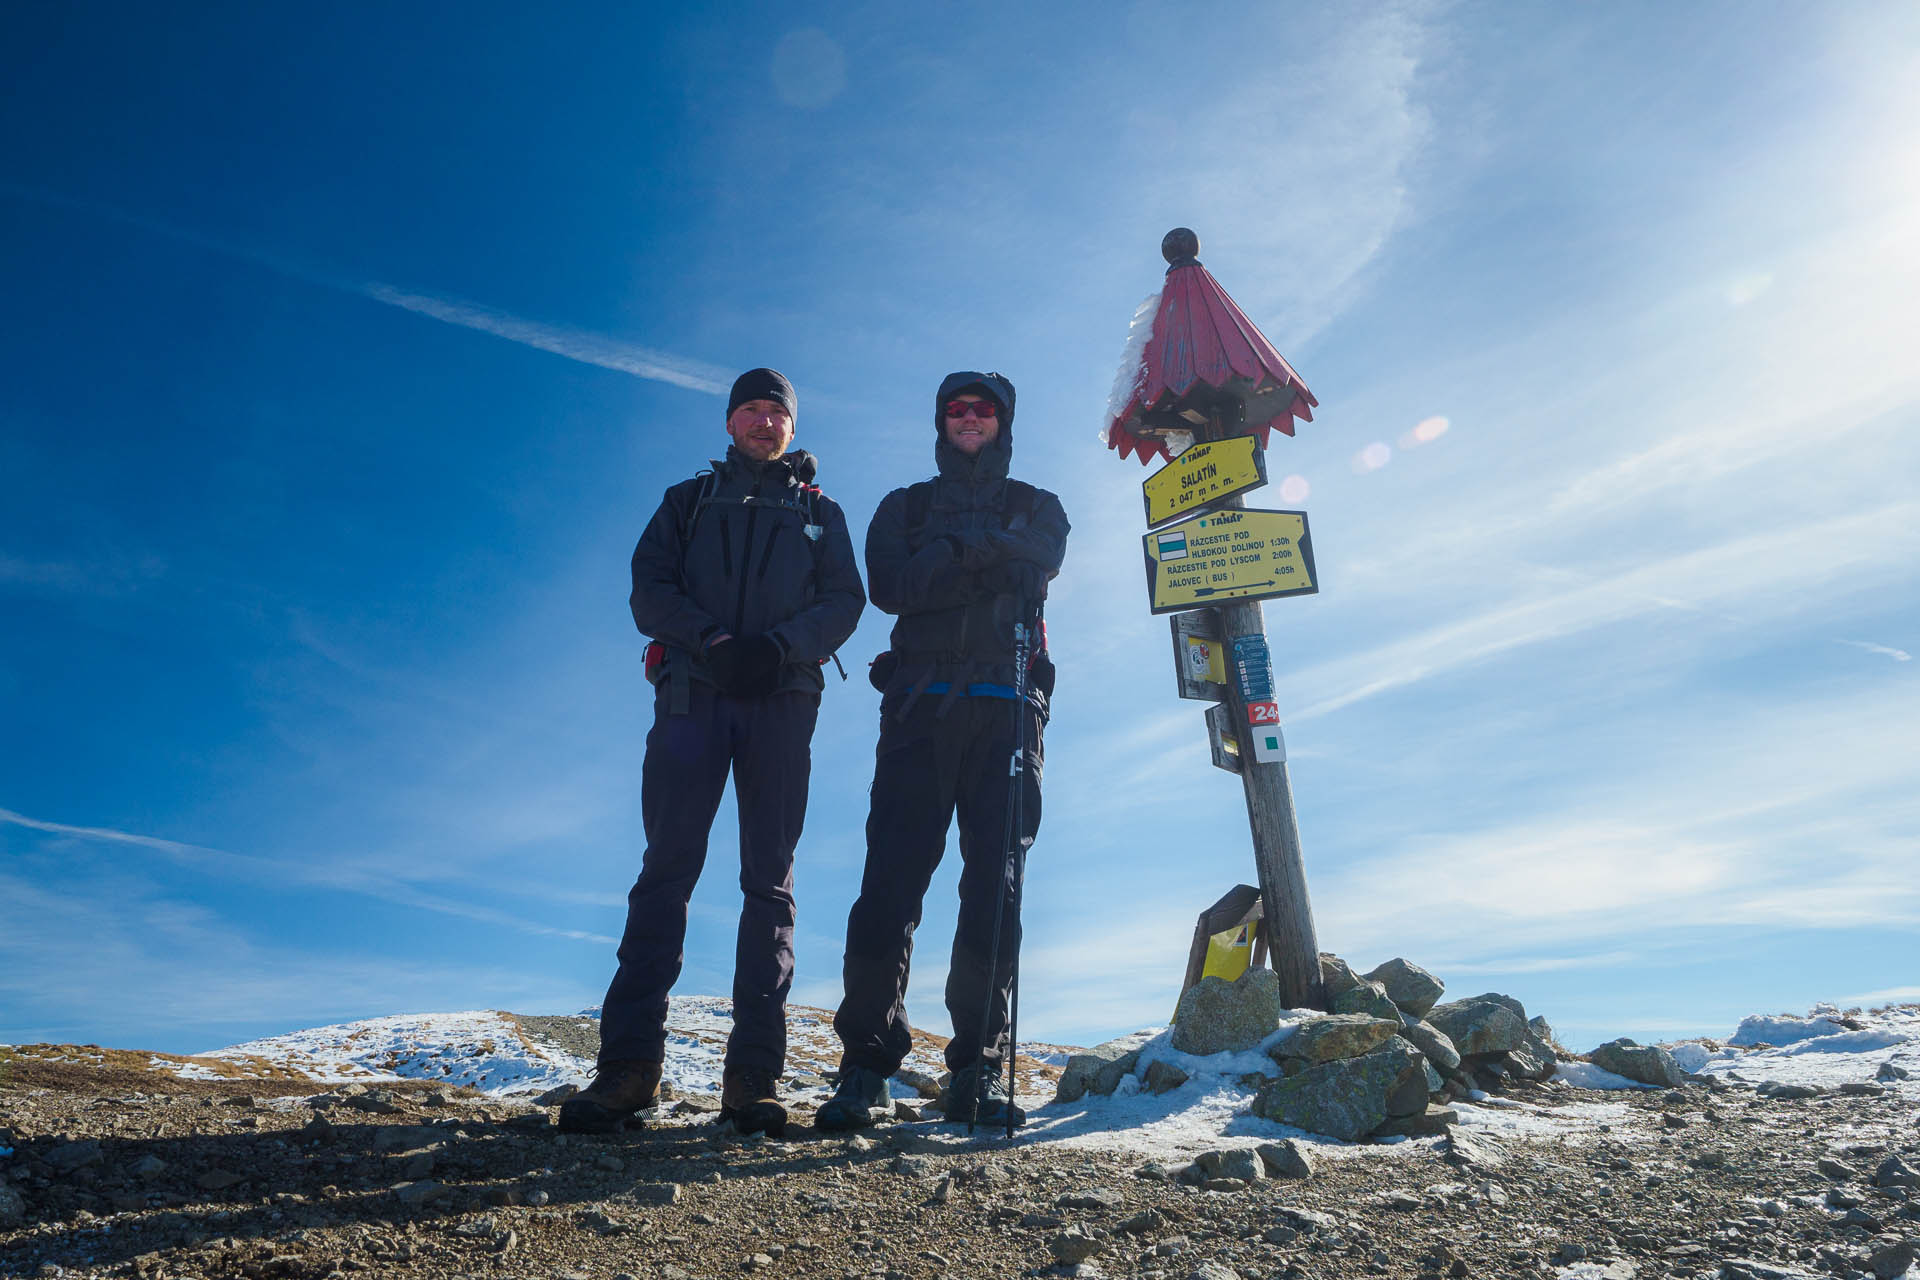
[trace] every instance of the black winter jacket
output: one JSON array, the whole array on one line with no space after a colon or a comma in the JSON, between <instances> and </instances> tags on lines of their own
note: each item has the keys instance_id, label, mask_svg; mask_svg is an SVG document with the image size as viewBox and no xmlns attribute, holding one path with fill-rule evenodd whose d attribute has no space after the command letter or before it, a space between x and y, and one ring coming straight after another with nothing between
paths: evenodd
<instances>
[{"instance_id":1,"label":"black winter jacket","mask_svg":"<svg viewBox=\"0 0 1920 1280\"><path fill-rule=\"evenodd\" d=\"M991 590L983 580L1002 560L1023 559L1039 566L1049 580L1060 571L1070 526L1057 495L1008 477L1012 449L1013 387L1000 375L969 372L949 376L935 401L937 477L889 493L881 502L866 536L865 555L873 603L898 618L890 636L894 667L884 683L888 695L934 682L1013 684L1013 627L1019 602ZM951 395L968 389L988 395L1000 405L1001 429L994 443L971 458L949 445L940 431L942 406Z\"/></svg>"},{"instance_id":2,"label":"black winter jacket","mask_svg":"<svg viewBox=\"0 0 1920 1280\"><path fill-rule=\"evenodd\" d=\"M811 485L816 463L812 455L799 450L760 465L729 448L726 459L712 463L712 476L699 475L670 487L641 537L632 557L631 611L639 631L667 645L669 664L686 663L692 678L713 684L703 653L707 638L721 631L742 637L765 632L783 646L787 660L778 691L820 691L825 683L820 666L853 632L866 602L844 515L838 505Z\"/></svg>"}]
</instances>

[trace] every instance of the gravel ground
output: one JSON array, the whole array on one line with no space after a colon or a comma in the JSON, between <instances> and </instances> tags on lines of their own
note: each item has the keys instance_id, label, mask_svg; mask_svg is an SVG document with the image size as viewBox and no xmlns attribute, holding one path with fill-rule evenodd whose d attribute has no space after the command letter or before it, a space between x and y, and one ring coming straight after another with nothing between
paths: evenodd
<instances>
[{"instance_id":1,"label":"gravel ground","mask_svg":"<svg viewBox=\"0 0 1920 1280\"><path fill-rule=\"evenodd\" d=\"M179 1082L120 1067L16 1063L0 1099L0 1272L3 1276L261 1277L569 1278L771 1276L925 1278L1063 1274L1164 1277L1174 1280L1326 1276L1671 1277L1896 1276L1906 1269L1920 1235L1920 1119L1896 1093L1771 1099L1723 1086L1627 1095L1627 1121L1575 1139L1421 1141L1379 1158L1324 1159L1309 1180L1210 1181L1205 1189L1129 1157L961 1140L958 1128L903 1120L853 1138L814 1133L801 1109L787 1141L739 1140L711 1123L712 1098L683 1097L649 1126L606 1138L566 1137L550 1127L552 1110L441 1089L343 1087L319 1094L286 1082ZM1624 1097L1561 1089L1542 1094L1563 1102Z\"/></svg>"}]
</instances>

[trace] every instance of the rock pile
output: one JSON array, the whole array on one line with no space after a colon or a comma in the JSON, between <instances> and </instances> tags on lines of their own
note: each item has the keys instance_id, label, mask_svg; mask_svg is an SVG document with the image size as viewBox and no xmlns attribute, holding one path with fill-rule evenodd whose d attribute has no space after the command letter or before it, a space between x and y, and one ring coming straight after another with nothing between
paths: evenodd
<instances>
[{"instance_id":1,"label":"rock pile","mask_svg":"<svg viewBox=\"0 0 1920 1280\"><path fill-rule=\"evenodd\" d=\"M1345 1141L1440 1134L1459 1119L1449 1104L1481 1091L1498 1092L1519 1082L1547 1080L1567 1055L1544 1018L1529 1019L1520 1000L1494 992L1441 1004L1445 985L1429 971L1398 957L1360 975L1336 955L1321 954L1321 974L1330 1012L1306 1018L1279 1035L1285 1011L1276 974L1252 968L1237 981L1207 977L1181 996L1170 1040L1173 1049L1198 1056L1263 1049L1272 1066L1242 1079L1258 1090L1252 1110L1265 1118ZM1132 1075L1147 1092L1161 1093L1186 1083L1186 1073L1157 1058L1140 1067L1147 1036L1136 1033L1069 1058L1054 1101L1064 1103L1115 1092ZM1602 1046L1591 1056L1595 1064L1641 1083L1674 1088L1686 1078L1666 1051L1621 1040Z\"/></svg>"}]
</instances>

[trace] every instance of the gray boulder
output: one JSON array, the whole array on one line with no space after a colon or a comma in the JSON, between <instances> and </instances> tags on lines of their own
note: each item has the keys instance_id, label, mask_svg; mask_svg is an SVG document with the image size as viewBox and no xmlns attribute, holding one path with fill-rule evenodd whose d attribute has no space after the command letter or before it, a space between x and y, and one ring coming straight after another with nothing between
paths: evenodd
<instances>
[{"instance_id":1,"label":"gray boulder","mask_svg":"<svg viewBox=\"0 0 1920 1280\"><path fill-rule=\"evenodd\" d=\"M1110 1041L1069 1057L1057 1086L1054 1102L1062 1104L1077 1101L1089 1093L1104 1096L1111 1095L1122 1079L1137 1067L1141 1036L1131 1035Z\"/></svg>"},{"instance_id":2,"label":"gray boulder","mask_svg":"<svg viewBox=\"0 0 1920 1280\"><path fill-rule=\"evenodd\" d=\"M1466 998L1455 1003L1465 1004L1485 1002L1499 1004L1513 1012L1524 1024L1528 1017L1521 1002L1512 996L1499 993L1489 992Z\"/></svg>"},{"instance_id":3,"label":"gray boulder","mask_svg":"<svg viewBox=\"0 0 1920 1280\"><path fill-rule=\"evenodd\" d=\"M1446 1134L1451 1126L1459 1123L1459 1113L1454 1108L1428 1104L1420 1113L1393 1117L1374 1131L1376 1137L1402 1136L1413 1137L1440 1136Z\"/></svg>"},{"instance_id":4,"label":"gray boulder","mask_svg":"<svg viewBox=\"0 0 1920 1280\"><path fill-rule=\"evenodd\" d=\"M1144 1075L1144 1083L1149 1093L1156 1095L1168 1092L1186 1083L1189 1077L1185 1071L1170 1063L1156 1060L1149 1065Z\"/></svg>"},{"instance_id":5,"label":"gray boulder","mask_svg":"<svg viewBox=\"0 0 1920 1280\"><path fill-rule=\"evenodd\" d=\"M17 1228L24 1224L26 1212L24 1201L19 1192L5 1182L0 1180L0 1230L9 1230Z\"/></svg>"},{"instance_id":6,"label":"gray boulder","mask_svg":"<svg viewBox=\"0 0 1920 1280\"><path fill-rule=\"evenodd\" d=\"M1209 1260L1202 1260L1186 1275L1185 1280L1241 1280L1239 1272L1225 1264Z\"/></svg>"},{"instance_id":7,"label":"gray boulder","mask_svg":"<svg viewBox=\"0 0 1920 1280\"><path fill-rule=\"evenodd\" d=\"M1391 1118L1395 1107L1405 1108L1412 1093L1420 1094L1416 1111L1426 1106L1426 1062L1410 1044L1396 1037L1369 1054L1315 1065L1271 1085L1256 1096L1252 1110L1261 1117L1349 1142L1359 1141Z\"/></svg>"},{"instance_id":8,"label":"gray boulder","mask_svg":"<svg viewBox=\"0 0 1920 1280\"><path fill-rule=\"evenodd\" d=\"M1557 1053L1546 1039L1536 1034L1529 1022L1522 1045L1506 1053L1507 1067L1518 1077L1531 1080L1544 1080L1552 1076L1559 1060Z\"/></svg>"},{"instance_id":9,"label":"gray boulder","mask_svg":"<svg viewBox=\"0 0 1920 1280\"><path fill-rule=\"evenodd\" d=\"M1360 979L1345 961L1329 953L1320 953L1319 958L1321 975L1325 998L1330 1002L1359 984Z\"/></svg>"},{"instance_id":10,"label":"gray boulder","mask_svg":"<svg viewBox=\"0 0 1920 1280\"><path fill-rule=\"evenodd\" d=\"M1254 1148L1235 1148L1203 1152L1197 1158L1197 1162L1209 1178L1225 1178L1243 1182L1257 1181L1265 1177L1265 1162Z\"/></svg>"},{"instance_id":11,"label":"gray boulder","mask_svg":"<svg viewBox=\"0 0 1920 1280\"><path fill-rule=\"evenodd\" d=\"M1083 1263L1107 1250L1107 1242L1087 1230L1083 1225L1077 1223L1049 1239L1048 1247L1056 1261L1065 1267Z\"/></svg>"},{"instance_id":12,"label":"gray boulder","mask_svg":"<svg viewBox=\"0 0 1920 1280\"><path fill-rule=\"evenodd\" d=\"M1630 1039L1621 1038L1599 1046L1588 1055L1591 1061L1604 1069L1640 1083L1667 1088L1679 1087L1685 1083L1685 1076L1670 1054L1656 1046L1642 1046Z\"/></svg>"},{"instance_id":13,"label":"gray boulder","mask_svg":"<svg viewBox=\"0 0 1920 1280\"><path fill-rule=\"evenodd\" d=\"M1824 1096L1828 1092L1825 1087L1813 1084L1787 1083L1769 1080L1761 1082L1755 1086L1755 1096L1783 1101L1800 1100Z\"/></svg>"},{"instance_id":14,"label":"gray boulder","mask_svg":"<svg viewBox=\"0 0 1920 1280\"><path fill-rule=\"evenodd\" d=\"M1270 969L1250 969L1233 983L1216 977L1205 978L1185 992L1178 1003L1172 1037L1173 1048L1201 1056L1227 1051L1239 1051L1252 1048L1277 1029L1282 1005L1278 976Z\"/></svg>"},{"instance_id":15,"label":"gray boulder","mask_svg":"<svg viewBox=\"0 0 1920 1280\"><path fill-rule=\"evenodd\" d=\"M1524 1019L1506 1004L1483 999L1439 1005L1430 1011L1426 1020L1448 1038L1462 1057L1502 1052L1519 1047L1525 1043L1527 1033Z\"/></svg>"},{"instance_id":16,"label":"gray boulder","mask_svg":"<svg viewBox=\"0 0 1920 1280\"><path fill-rule=\"evenodd\" d=\"M57 1175L68 1175L81 1168L100 1165L103 1159L100 1141L93 1139L84 1139L65 1142L51 1150L44 1158L47 1165Z\"/></svg>"},{"instance_id":17,"label":"gray boulder","mask_svg":"<svg viewBox=\"0 0 1920 1280\"><path fill-rule=\"evenodd\" d=\"M1399 1021L1390 1022L1363 1014L1332 1014L1306 1019L1286 1038L1270 1048L1269 1055L1277 1061L1294 1058L1313 1064L1344 1058L1357 1057L1378 1047L1399 1031Z\"/></svg>"},{"instance_id":18,"label":"gray boulder","mask_svg":"<svg viewBox=\"0 0 1920 1280\"><path fill-rule=\"evenodd\" d=\"M1285 1139L1280 1142L1260 1144L1255 1150L1272 1177L1287 1179L1310 1179L1317 1171L1316 1163L1307 1146L1293 1139Z\"/></svg>"},{"instance_id":19,"label":"gray boulder","mask_svg":"<svg viewBox=\"0 0 1920 1280\"><path fill-rule=\"evenodd\" d=\"M1457 1071L1461 1062L1461 1055L1449 1037L1425 1020L1408 1015L1403 1015L1399 1035L1411 1042L1443 1075Z\"/></svg>"},{"instance_id":20,"label":"gray boulder","mask_svg":"<svg viewBox=\"0 0 1920 1280\"><path fill-rule=\"evenodd\" d=\"M1363 976L1367 980L1381 984L1389 997L1401 1012L1423 1018L1435 1005L1444 991L1444 984L1430 972L1401 958L1395 958L1380 965Z\"/></svg>"},{"instance_id":21,"label":"gray boulder","mask_svg":"<svg viewBox=\"0 0 1920 1280\"><path fill-rule=\"evenodd\" d=\"M1390 1116L1403 1117L1418 1114L1427 1108L1430 1095L1442 1088L1443 1081L1423 1057L1416 1053L1415 1057L1419 1059L1419 1069L1406 1075L1387 1097L1387 1109ZM1395 1044L1404 1046L1405 1042L1396 1039Z\"/></svg>"},{"instance_id":22,"label":"gray boulder","mask_svg":"<svg viewBox=\"0 0 1920 1280\"><path fill-rule=\"evenodd\" d=\"M1884 1188L1895 1187L1920 1188L1920 1173L1895 1154L1887 1156L1876 1168L1871 1180L1874 1186Z\"/></svg>"},{"instance_id":23,"label":"gray boulder","mask_svg":"<svg viewBox=\"0 0 1920 1280\"><path fill-rule=\"evenodd\" d=\"M1553 1029L1546 1019L1541 1016L1536 1016L1528 1020L1527 1026L1530 1033L1541 1041L1550 1045L1557 1043L1557 1038Z\"/></svg>"},{"instance_id":24,"label":"gray boulder","mask_svg":"<svg viewBox=\"0 0 1920 1280\"><path fill-rule=\"evenodd\" d=\"M1374 1018L1398 1021L1401 1012L1388 996L1384 986L1376 982L1362 980L1354 987L1329 1002L1332 1012L1346 1014L1364 1014Z\"/></svg>"}]
</instances>

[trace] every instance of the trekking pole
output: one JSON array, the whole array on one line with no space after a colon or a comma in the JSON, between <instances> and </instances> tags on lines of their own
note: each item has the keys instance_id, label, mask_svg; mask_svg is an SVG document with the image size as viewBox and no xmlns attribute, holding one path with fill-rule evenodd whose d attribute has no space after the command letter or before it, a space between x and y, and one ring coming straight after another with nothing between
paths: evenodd
<instances>
[{"instance_id":1,"label":"trekking pole","mask_svg":"<svg viewBox=\"0 0 1920 1280\"><path fill-rule=\"evenodd\" d=\"M1014 747L1009 764L1010 793L1003 833L1003 879L996 886L996 899L989 957L989 981L983 1007L972 1084L974 1096L968 1115L968 1132L971 1137L978 1115L988 1027L999 979L999 952L1006 898L1006 876L1015 877L1017 927L1019 876L1022 870L1018 841L1023 828L1016 822L1016 815L1022 816L1024 791L1023 785L1029 634L1026 603L1021 600L1014 626L1014 698L1015 724ZM1012 1076L1012 1010L1017 1007L1017 988L1010 992L1008 1072ZM1018 961L1017 952L1009 968L1009 986L1017 983ZM1012 1135L1011 1086L1009 1091L1008 1134Z\"/></svg>"},{"instance_id":2,"label":"trekking pole","mask_svg":"<svg viewBox=\"0 0 1920 1280\"><path fill-rule=\"evenodd\" d=\"M1015 1101L1020 952L1017 946L1010 962L1010 980L1007 1067L1007 1090L1009 1102L1006 1114L1006 1137L1011 1140L1014 1133L1013 1109ZM1010 860L1014 863L1014 917L1016 924L1021 920L1024 889L1024 786L1019 786L1014 800L1016 812L1014 850ZM1027 709L1022 705L1018 709L1023 727Z\"/></svg>"}]
</instances>

